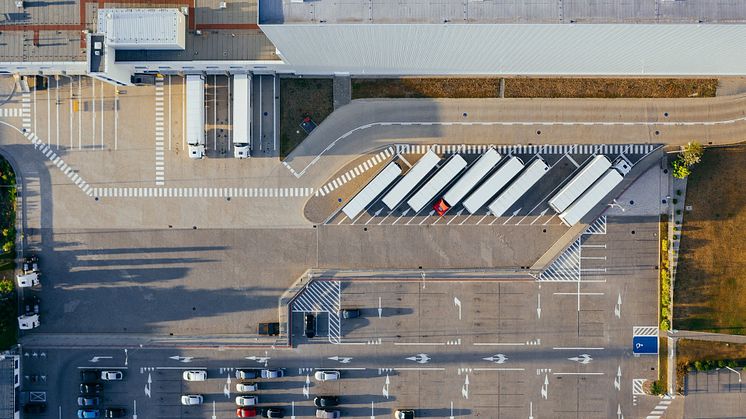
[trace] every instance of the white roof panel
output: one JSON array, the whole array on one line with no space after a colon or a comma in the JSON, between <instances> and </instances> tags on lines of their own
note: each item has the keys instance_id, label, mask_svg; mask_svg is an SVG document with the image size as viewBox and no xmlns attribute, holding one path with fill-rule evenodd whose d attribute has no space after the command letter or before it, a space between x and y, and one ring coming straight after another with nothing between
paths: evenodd
<instances>
[{"instance_id":1,"label":"white roof panel","mask_svg":"<svg viewBox=\"0 0 746 419\"><path fill-rule=\"evenodd\" d=\"M98 14L98 24L97 29L99 33L105 33L107 45L120 49L185 49L186 19L183 13L178 9L133 9L115 8L113 9L99 9Z\"/></svg>"}]
</instances>

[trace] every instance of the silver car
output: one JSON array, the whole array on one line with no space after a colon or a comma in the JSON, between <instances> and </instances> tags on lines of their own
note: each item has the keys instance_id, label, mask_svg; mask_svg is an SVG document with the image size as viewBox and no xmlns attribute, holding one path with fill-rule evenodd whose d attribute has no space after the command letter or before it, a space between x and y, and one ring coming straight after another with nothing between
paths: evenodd
<instances>
[{"instance_id":1,"label":"silver car","mask_svg":"<svg viewBox=\"0 0 746 419\"><path fill-rule=\"evenodd\" d=\"M181 398L181 404L189 406L190 405L199 405L203 403L203 396L201 395L182 395Z\"/></svg>"},{"instance_id":2,"label":"silver car","mask_svg":"<svg viewBox=\"0 0 746 419\"><path fill-rule=\"evenodd\" d=\"M284 371L280 369L262 369L261 372L261 378L265 379L276 378L280 378L284 376Z\"/></svg>"},{"instance_id":3,"label":"silver car","mask_svg":"<svg viewBox=\"0 0 746 419\"><path fill-rule=\"evenodd\" d=\"M341 413L339 410L323 409L317 409L316 412L316 418L330 418L332 419L341 417Z\"/></svg>"},{"instance_id":4,"label":"silver car","mask_svg":"<svg viewBox=\"0 0 746 419\"><path fill-rule=\"evenodd\" d=\"M314 375L315 379L318 381L330 381L337 380L339 379L341 375L339 371L329 370L325 371L316 371Z\"/></svg>"}]
</instances>

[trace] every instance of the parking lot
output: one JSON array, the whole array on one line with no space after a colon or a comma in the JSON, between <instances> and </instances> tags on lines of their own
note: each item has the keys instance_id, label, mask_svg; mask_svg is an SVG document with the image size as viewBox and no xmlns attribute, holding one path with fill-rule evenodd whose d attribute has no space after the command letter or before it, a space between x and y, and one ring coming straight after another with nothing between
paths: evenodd
<instances>
[{"instance_id":1,"label":"parking lot","mask_svg":"<svg viewBox=\"0 0 746 419\"><path fill-rule=\"evenodd\" d=\"M407 204L407 198L403 199L392 211L381 201L392 186L366 207L364 211L353 219L349 219L341 210L342 204L348 202L360 189L351 190L349 197L342 197L336 192L315 199L342 200L337 211L326 220L326 224L345 225L445 225L452 226L475 225L504 225L531 226L562 225L555 211L550 208L547 202L556 192L594 156L605 155L611 162L623 155L632 165L658 147L650 144L631 144L627 145L553 145L499 146L495 148L503 158L501 164L505 162L505 156L519 157L526 166L536 159L542 159L550 168L536 185L500 217L491 216L485 204L472 214L465 209L462 202L450 208L440 217L432 206L450 186L454 185L479 157L487 150L489 146L449 146L399 145L389 159L382 162L376 172L389 161L396 161L405 170L411 168L431 147L442 159L436 168L406 196L411 197L441 167L455 154L462 156L469 164L440 193L416 213ZM348 179L367 167L354 168L341 176L341 180ZM336 185L340 177L331 182ZM323 192L327 186L320 188Z\"/></svg>"}]
</instances>

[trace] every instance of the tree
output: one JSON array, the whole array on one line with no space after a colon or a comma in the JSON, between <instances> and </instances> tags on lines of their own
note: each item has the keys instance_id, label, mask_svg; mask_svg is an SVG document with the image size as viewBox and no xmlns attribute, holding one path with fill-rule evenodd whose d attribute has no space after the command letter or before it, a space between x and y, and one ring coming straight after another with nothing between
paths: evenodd
<instances>
[{"instance_id":1,"label":"tree","mask_svg":"<svg viewBox=\"0 0 746 419\"><path fill-rule=\"evenodd\" d=\"M13 291L14 285L12 280L5 278L4 278L0 280L0 294L7 294Z\"/></svg>"},{"instance_id":2,"label":"tree","mask_svg":"<svg viewBox=\"0 0 746 419\"><path fill-rule=\"evenodd\" d=\"M679 158L687 166L691 166L700 162L704 151L704 147L699 142L693 141L686 144L683 148Z\"/></svg>"}]
</instances>

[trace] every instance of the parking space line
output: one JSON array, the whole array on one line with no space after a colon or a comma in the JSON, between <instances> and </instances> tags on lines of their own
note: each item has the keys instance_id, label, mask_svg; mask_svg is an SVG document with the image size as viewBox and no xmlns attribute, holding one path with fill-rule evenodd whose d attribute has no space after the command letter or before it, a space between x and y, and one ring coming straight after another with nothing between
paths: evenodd
<instances>
[{"instance_id":1,"label":"parking space line","mask_svg":"<svg viewBox=\"0 0 746 419\"><path fill-rule=\"evenodd\" d=\"M476 342L472 344L475 346L524 346L527 344L524 342L506 342L482 343Z\"/></svg>"},{"instance_id":2,"label":"parking space line","mask_svg":"<svg viewBox=\"0 0 746 419\"><path fill-rule=\"evenodd\" d=\"M605 375L605 373L603 372L553 372L552 375L562 376L565 375L571 375L586 376L584 375L593 376L598 376Z\"/></svg>"},{"instance_id":3,"label":"parking space line","mask_svg":"<svg viewBox=\"0 0 746 419\"><path fill-rule=\"evenodd\" d=\"M525 368L503 368L495 367L493 368L475 368L472 370L477 371L525 371Z\"/></svg>"},{"instance_id":4,"label":"parking space line","mask_svg":"<svg viewBox=\"0 0 746 419\"><path fill-rule=\"evenodd\" d=\"M396 346L444 346L447 344L444 342L394 342L395 347Z\"/></svg>"}]
</instances>

